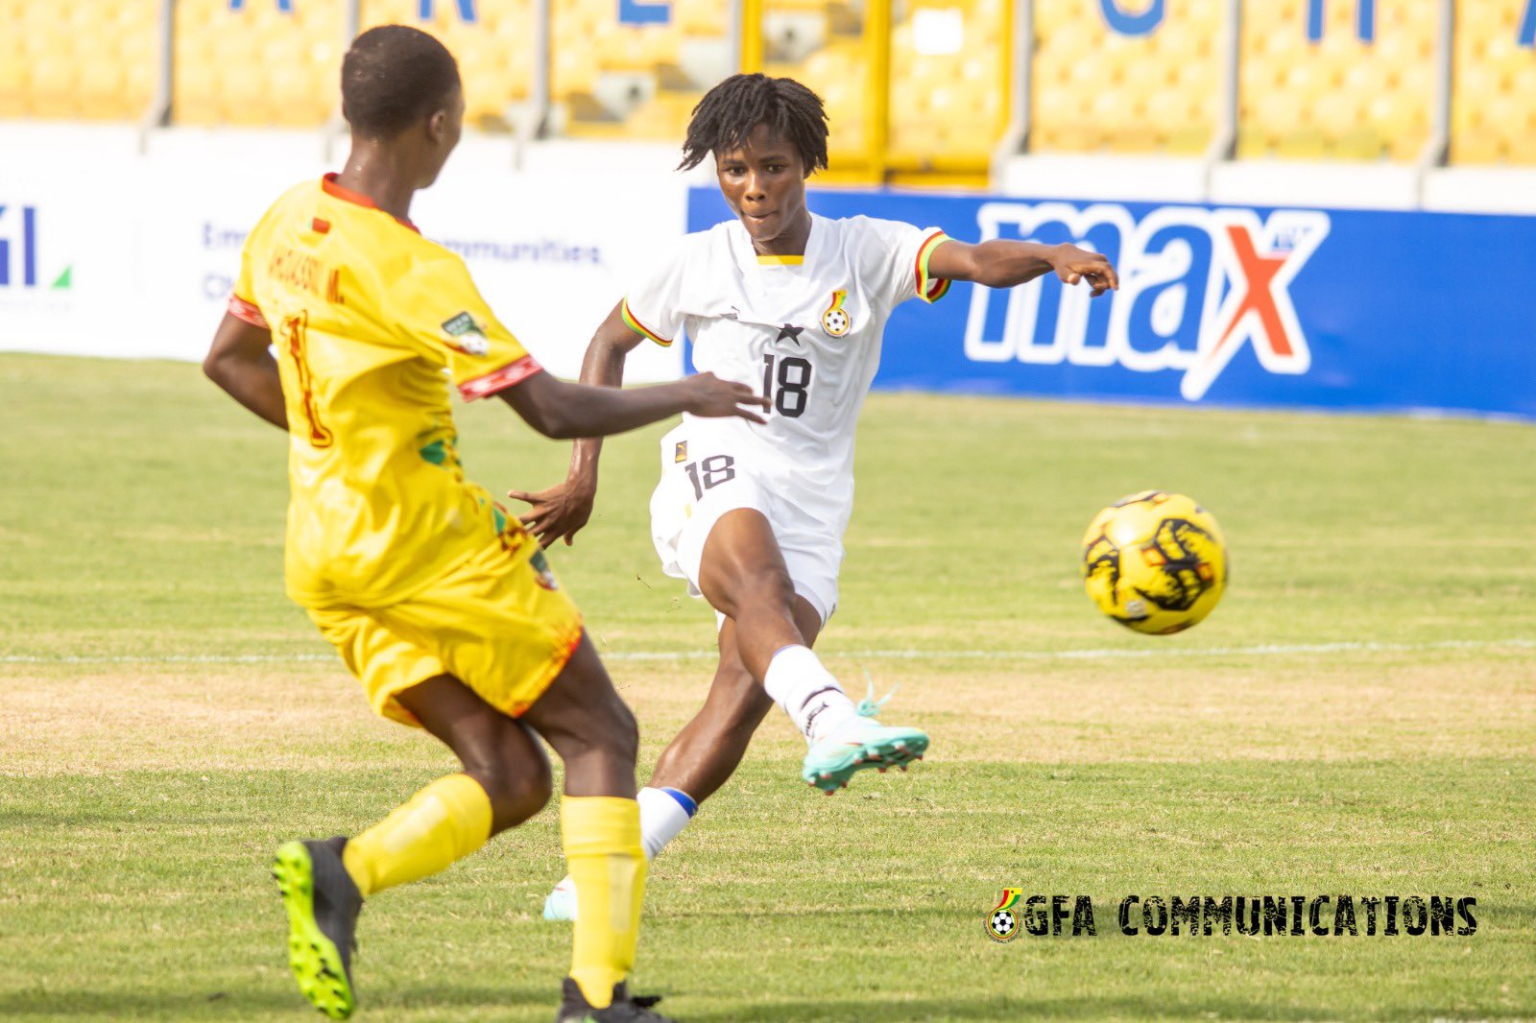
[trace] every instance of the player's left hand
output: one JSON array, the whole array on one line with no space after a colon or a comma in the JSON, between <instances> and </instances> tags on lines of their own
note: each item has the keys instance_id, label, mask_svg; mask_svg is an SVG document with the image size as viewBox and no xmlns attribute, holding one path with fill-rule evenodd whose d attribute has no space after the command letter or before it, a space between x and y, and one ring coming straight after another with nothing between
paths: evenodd
<instances>
[{"instance_id":1,"label":"player's left hand","mask_svg":"<svg viewBox=\"0 0 1536 1023\"><path fill-rule=\"evenodd\" d=\"M1086 279L1092 288L1092 297L1096 297L1108 290L1117 290L1119 283L1115 269L1108 259L1101 254L1082 249L1070 244L1063 244L1057 247L1051 258L1052 266L1058 276L1065 284L1075 285Z\"/></svg>"},{"instance_id":2,"label":"player's left hand","mask_svg":"<svg viewBox=\"0 0 1536 1023\"><path fill-rule=\"evenodd\" d=\"M568 546L572 544L574 535L588 523L593 507L595 490L576 480L568 479L560 484L537 492L510 490L507 495L510 499L527 503L531 506L529 511L519 517L525 528L535 535L542 547L547 548L562 538Z\"/></svg>"}]
</instances>

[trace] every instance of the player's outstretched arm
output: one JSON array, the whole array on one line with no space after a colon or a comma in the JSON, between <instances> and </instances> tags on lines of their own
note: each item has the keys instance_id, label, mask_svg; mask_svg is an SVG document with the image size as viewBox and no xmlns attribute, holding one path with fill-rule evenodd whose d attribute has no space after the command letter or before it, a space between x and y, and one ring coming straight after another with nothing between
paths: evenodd
<instances>
[{"instance_id":1,"label":"player's outstretched arm","mask_svg":"<svg viewBox=\"0 0 1536 1023\"><path fill-rule=\"evenodd\" d=\"M508 491L509 499L527 502L531 508L520 519L546 548L561 538L570 546L575 534L588 523L593 508L598 481L598 464L602 446L602 437L576 439L567 478L561 483L537 492ZM584 356L580 379L583 384L616 388L621 386L627 354L639 345L644 338L624 322L621 303L616 305L597 330Z\"/></svg>"},{"instance_id":2,"label":"player's outstretched arm","mask_svg":"<svg viewBox=\"0 0 1536 1023\"><path fill-rule=\"evenodd\" d=\"M535 429L553 440L593 437L625 432L685 412L704 417L735 417L762 424L765 420L754 410L767 408L767 401L746 385L718 379L711 373L703 373L672 383L629 390L562 381L548 373L542 371L499 393Z\"/></svg>"},{"instance_id":3,"label":"player's outstretched arm","mask_svg":"<svg viewBox=\"0 0 1536 1023\"><path fill-rule=\"evenodd\" d=\"M1002 239L995 239L972 245L952 240L946 241L933 250L929 258L928 269L932 278L976 282L993 288L1005 288L1028 282L1053 270L1065 284L1074 285L1086 279L1094 297L1118 288L1118 277L1111 263L1102 255L1069 244L1051 245Z\"/></svg>"},{"instance_id":4,"label":"player's outstretched arm","mask_svg":"<svg viewBox=\"0 0 1536 1023\"><path fill-rule=\"evenodd\" d=\"M272 340L270 330L226 313L216 332L211 348L203 364L205 375L246 408L275 426L287 431L286 411L277 363L270 351Z\"/></svg>"}]
</instances>

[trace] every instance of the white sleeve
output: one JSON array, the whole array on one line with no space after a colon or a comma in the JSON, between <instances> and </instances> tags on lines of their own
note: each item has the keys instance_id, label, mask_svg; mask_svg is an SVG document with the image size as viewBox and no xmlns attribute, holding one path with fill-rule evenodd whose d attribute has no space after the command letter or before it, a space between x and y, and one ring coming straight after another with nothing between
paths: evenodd
<instances>
[{"instance_id":1,"label":"white sleeve","mask_svg":"<svg viewBox=\"0 0 1536 1023\"><path fill-rule=\"evenodd\" d=\"M932 252L949 238L939 227L919 228L903 222L860 217L863 240L863 265L867 284L893 308L916 296L931 304L948 292L950 281L933 279L928 273L928 262Z\"/></svg>"},{"instance_id":2,"label":"white sleeve","mask_svg":"<svg viewBox=\"0 0 1536 1023\"><path fill-rule=\"evenodd\" d=\"M639 284L626 294L621 309L624 321L631 329L662 346L670 346L681 330L685 316L682 307L682 297L689 247L685 244L663 259L640 280Z\"/></svg>"}]
</instances>

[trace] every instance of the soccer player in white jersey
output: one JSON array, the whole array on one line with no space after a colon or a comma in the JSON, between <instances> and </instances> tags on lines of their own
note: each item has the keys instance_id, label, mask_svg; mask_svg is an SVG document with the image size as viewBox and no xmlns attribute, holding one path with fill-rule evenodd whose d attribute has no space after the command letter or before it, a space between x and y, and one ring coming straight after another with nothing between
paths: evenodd
<instances>
[{"instance_id":1,"label":"soccer player in white jersey","mask_svg":"<svg viewBox=\"0 0 1536 1023\"><path fill-rule=\"evenodd\" d=\"M664 751L640 800L643 849L653 858L733 772L770 705L781 705L808 740L803 780L831 794L860 769L902 767L925 751L929 737L919 730L881 725L871 700L856 705L810 649L837 605L843 534L852 510L855 424L877 368L885 324L895 307L910 298L936 302L955 279L1006 289L1054 271L1066 284L1087 283L1095 296L1118 286L1115 270L1103 256L1074 247L995 239L974 246L950 239L941 230L864 217L828 220L806 209L806 178L827 164L827 120L820 97L792 79L737 74L711 90L695 109L684 146L683 170L714 156L720 189L737 219L692 235L617 306L597 331L583 360L582 383L620 386L626 353L647 340L667 346L686 331L697 369L759 388L773 403L766 425L688 417L661 441L662 478L651 501L653 539L666 573L684 579L717 610L719 664L704 706ZM602 439L578 440L566 482L539 493L511 493L532 506L524 521L545 545L571 537L589 521ZM575 893L567 878L545 903L549 919L575 919Z\"/></svg>"}]
</instances>

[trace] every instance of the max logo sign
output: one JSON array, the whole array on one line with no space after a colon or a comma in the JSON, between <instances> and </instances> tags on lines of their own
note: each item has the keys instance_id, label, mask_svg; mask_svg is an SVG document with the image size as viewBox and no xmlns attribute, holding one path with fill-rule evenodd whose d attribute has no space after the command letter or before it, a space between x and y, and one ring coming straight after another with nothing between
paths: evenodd
<instances>
[{"instance_id":1,"label":"max logo sign","mask_svg":"<svg viewBox=\"0 0 1536 1023\"><path fill-rule=\"evenodd\" d=\"M1180 394L1189 401L1201 400L1243 347L1250 347L1264 371L1296 376L1310 369L1310 349L1290 296L1290 284L1330 233L1330 218L1322 211L1276 210L1263 220L1253 210L1161 207L1137 222L1122 204L994 203L983 205L978 214L982 238L1014 237L1049 243L1068 241L1106 254L1120 270L1121 290L1092 302L1086 288L1065 288L1052 275L1005 292L974 287L965 335L965 356L974 361L1098 367L1117 365L1139 373L1181 371Z\"/></svg>"}]
</instances>

